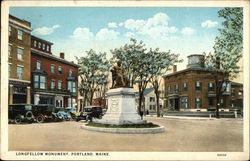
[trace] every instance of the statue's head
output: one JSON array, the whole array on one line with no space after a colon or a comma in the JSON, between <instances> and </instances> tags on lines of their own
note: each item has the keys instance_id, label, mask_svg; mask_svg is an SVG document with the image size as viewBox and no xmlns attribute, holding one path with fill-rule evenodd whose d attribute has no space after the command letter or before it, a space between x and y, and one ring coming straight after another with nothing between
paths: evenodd
<instances>
[{"instance_id":1,"label":"statue's head","mask_svg":"<svg viewBox=\"0 0 250 161\"><path fill-rule=\"evenodd\" d=\"M121 66L121 62L120 59L117 63L118 66Z\"/></svg>"}]
</instances>

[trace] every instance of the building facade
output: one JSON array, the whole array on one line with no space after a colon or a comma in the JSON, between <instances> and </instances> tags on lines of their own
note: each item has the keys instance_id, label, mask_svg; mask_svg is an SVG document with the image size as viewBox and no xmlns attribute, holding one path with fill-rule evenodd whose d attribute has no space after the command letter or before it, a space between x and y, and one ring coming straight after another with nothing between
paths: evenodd
<instances>
[{"instance_id":1,"label":"building facade","mask_svg":"<svg viewBox=\"0 0 250 161\"><path fill-rule=\"evenodd\" d=\"M27 21L19 19L11 15L9 15L9 42L8 49L9 63L8 67L9 73L9 104L24 103L30 104L30 82L31 84L30 75L30 44L31 34L30 36L31 28L31 23Z\"/></svg>"},{"instance_id":2,"label":"building facade","mask_svg":"<svg viewBox=\"0 0 250 161\"><path fill-rule=\"evenodd\" d=\"M148 114L156 114L157 110L156 96L154 92L154 88L152 87L150 88L146 88L143 93L142 107L143 105L145 108L145 112ZM159 98L160 111L163 110L163 100L162 98ZM139 102L139 95L137 91L136 96L136 102L137 108L138 110ZM161 97L162 90L161 92L160 90L161 94L160 92L160 97Z\"/></svg>"},{"instance_id":3,"label":"building facade","mask_svg":"<svg viewBox=\"0 0 250 161\"><path fill-rule=\"evenodd\" d=\"M173 73L164 76L164 82L165 90L164 94L167 102L166 102L168 109L180 111L206 111L209 109L216 109L216 101L215 84L214 75L213 77L215 71L209 70L204 68L204 55L190 55L188 58L188 62L187 69L183 70L177 72L176 65L173 69ZM243 92L243 85L239 83L232 82L227 85L225 84L223 85L225 89L222 95L220 102L220 108L227 110L233 107L238 107L238 108L242 107L243 97L242 98ZM220 78L220 74L218 72L219 76ZM232 93L233 90L235 94Z\"/></svg>"},{"instance_id":4,"label":"building facade","mask_svg":"<svg viewBox=\"0 0 250 161\"><path fill-rule=\"evenodd\" d=\"M57 107L75 107L77 104L77 91L78 65L75 64L64 59L64 53L60 53L60 58L52 54L51 49L53 43L31 35L31 65L30 63L31 71L31 75L30 75L32 90L32 103L36 105L37 104L51 104Z\"/></svg>"}]
</instances>

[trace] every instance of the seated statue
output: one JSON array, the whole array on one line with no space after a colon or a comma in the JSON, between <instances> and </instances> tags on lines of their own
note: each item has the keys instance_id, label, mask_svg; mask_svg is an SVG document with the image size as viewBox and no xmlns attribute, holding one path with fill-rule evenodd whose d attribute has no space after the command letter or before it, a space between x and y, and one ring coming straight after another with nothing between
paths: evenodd
<instances>
[{"instance_id":1,"label":"seated statue","mask_svg":"<svg viewBox=\"0 0 250 161\"><path fill-rule=\"evenodd\" d=\"M126 75L124 70L121 65L121 61L118 61L116 66L115 66L111 69L112 75L112 88L125 87L129 87L129 84L127 75Z\"/></svg>"}]
</instances>

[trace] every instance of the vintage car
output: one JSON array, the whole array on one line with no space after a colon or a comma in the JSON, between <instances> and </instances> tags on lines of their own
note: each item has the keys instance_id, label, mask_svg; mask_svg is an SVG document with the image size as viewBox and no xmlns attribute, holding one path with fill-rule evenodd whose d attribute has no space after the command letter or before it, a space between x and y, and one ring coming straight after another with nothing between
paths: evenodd
<instances>
[{"instance_id":1,"label":"vintage car","mask_svg":"<svg viewBox=\"0 0 250 161\"><path fill-rule=\"evenodd\" d=\"M71 115L71 117L74 121L77 117L77 116L81 115L79 114L81 113L77 112L75 107L67 107L66 109L65 107L65 112L66 112Z\"/></svg>"},{"instance_id":2,"label":"vintage car","mask_svg":"<svg viewBox=\"0 0 250 161\"><path fill-rule=\"evenodd\" d=\"M9 107L8 112L8 116L9 122L15 121L14 122L17 124L21 124L23 122L28 122L30 123L34 121L34 116L32 112L32 105L28 104L10 104Z\"/></svg>"},{"instance_id":3,"label":"vintage car","mask_svg":"<svg viewBox=\"0 0 250 161\"><path fill-rule=\"evenodd\" d=\"M35 105L32 107L32 111L34 116L37 123L43 123L44 121L53 120L54 120L56 116L53 115L55 114L51 114L55 111L55 106L48 104L41 104L39 105Z\"/></svg>"},{"instance_id":4,"label":"vintage car","mask_svg":"<svg viewBox=\"0 0 250 161\"><path fill-rule=\"evenodd\" d=\"M57 114L63 116L63 120L66 120L67 121L71 120L71 114L67 112L66 112L64 108L58 108L59 110L58 109Z\"/></svg>"},{"instance_id":5,"label":"vintage car","mask_svg":"<svg viewBox=\"0 0 250 161\"><path fill-rule=\"evenodd\" d=\"M80 113L80 114L76 119L76 121L84 120L87 121L92 121L93 118L101 119L103 115L102 108L103 107L97 106L86 106L85 108L84 106L84 111Z\"/></svg>"}]
</instances>

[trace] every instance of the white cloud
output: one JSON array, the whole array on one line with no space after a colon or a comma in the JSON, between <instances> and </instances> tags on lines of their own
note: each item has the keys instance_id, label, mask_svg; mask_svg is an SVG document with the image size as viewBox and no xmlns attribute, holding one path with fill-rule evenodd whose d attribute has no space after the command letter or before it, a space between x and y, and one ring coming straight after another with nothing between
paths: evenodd
<instances>
[{"instance_id":1,"label":"white cloud","mask_svg":"<svg viewBox=\"0 0 250 161\"><path fill-rule=\"evenodd\" d=\"M139 20L129 19L124 22L124 27L131 30L138 30L142 28L145 24L146 22L143 20Z\"/></svg>"},{"instance_id":2,"label":"white cloud","mask_svg":"<svg viewBox=\"0 0 250 161\"><path fill-rule=\"evenodd\" d=\"M120 27L124 25L124 23L119 23L119 25Z\"/></svg>"},{"instance_id":3,"label":"white cloud","mask_svg":"<svg viewBox=\"0 0 250 161\"><path fill-rule=\"evenodd\" d=\"M169 18L168 15L167 15L164 13L159 13L155 14L151 19L150 17L147 21L147 24L146 24L148 27L162 25L168 25Z\"/></svg>"},{"instance_id":4,"label":"white cloud","mask_svg":"<svg viewBox=\"0 0 250 161\"><path fill-rule=\"evenodd\" d=\"M189 27L186 27L182 29L181 32L182 34L187 35L191 35L195 33L195 30L194 29Z\"/></svg>"},{"instance_id":5,"label":"white cloud","mask_svg":"<svg viewBox=\"0 0 250 161\"><path fill-rule=\"evenodd\" d=\"M210 28L214 27L218 25L218 22L210 20L208 20L203 22L202 21L201 26L204 28Z\"/></svg>"},{"instance_id":6,"label":"white cloud","mask_svg":"<svg viewBox=\"0 0 250 161\"><path fill-rule=\"evenodd\" d=\"M61 26L57 24L58 25L54 25L51 27L43 27L34 29L33 33L36 35L49 35L53 33L55 29L59 28Z\"/></svg>"},{"instance_id":7,"label":"white cloud","mask_svg":"<svg viewBox=\"0 0 250 161\"><path fill-rule=\"evenodd\" d=\"M113 22L109 23L108 22L108 27L112 28L116 28L117 27L117 23Z\"/></svg>"},{"instance_id":8,"label":"white cloud","mask_svg":"<svg viewBox=\"0 0 250 161\"><path fill-rule=\"evenodd\" d=\"M125 37L129 37L130 38L135 36L136 35L132 32L126 32L124 35Z\"/></svg>"},{"instance_id":9,"label":"white cloud","mask_svg":"<svg viewBox=\"0 0 250 161\"><path fill-rule=\"evenodd\" d=\"M153 38L165 38L170 35L168 34L175 33L179 30L176 27L168 25L169 17L167 14L163 13L157 13L152 17L145 20L139 19L129 19L124 22L119 24L123 25L126 28L133 31L136 31L137 34L145 35L149 36ZM126 37L126 34L125 35Z\"/></svg>"},{"instance_id":10,"label":"white cloud","mask_svg":"<svg viewBox=\"0 0 250 161\"><path fill-rule=\"evenodd\" d=\"M96 38L100 40L110 40L117 39L117 37L119 34L120 33L113 30L110 30L106 28L101 29L96 35Z\"/></svg>"},{"instance_id":11,"label":"white cloud","mask_svg":"<svg viewBox=\"0 0 250 161\"><path fill-rule=\"evenodd\" d=\"M76 28L73 32L73 35L70 37L78 39L87 40L91 39L95 36L94 35L88 28L81 28L80 27Z\"/></svg>"}]
</instances>

